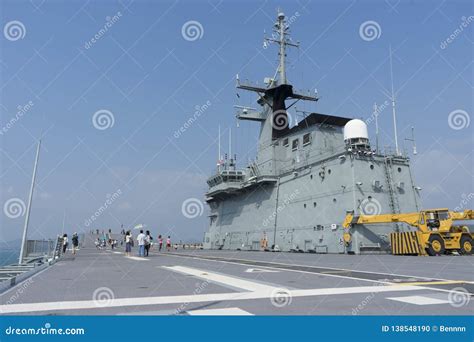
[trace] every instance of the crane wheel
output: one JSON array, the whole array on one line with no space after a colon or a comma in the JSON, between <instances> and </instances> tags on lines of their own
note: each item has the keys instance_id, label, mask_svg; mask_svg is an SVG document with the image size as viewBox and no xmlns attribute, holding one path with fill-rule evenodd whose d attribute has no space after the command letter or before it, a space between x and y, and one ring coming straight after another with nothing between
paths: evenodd
<instances>
[{"instance_id":1,"label":"crane wheel","mask_svg":"<svg viewBox=\"0 0 474 342\"><path fill-rule=\"evenodd\" d=\"M434 234L430 236L429 241L429 245L427 249L427 251L430 256L441 255L445 253L445 247L444 240L438 234Z\"/></svg>"},{"instance_id":2,"label":"crane wheel","mask_svg":"<svg viewBox=\"0 0 474 342\"><path fill-rule=\"evenodd\" d=\"M460 251L459 249L460 254L465 255L471 255L473 247L472 246L473 242L471 237L467 235L462 235L461 239L460 240Z\"/></svg>"}]
</instances>

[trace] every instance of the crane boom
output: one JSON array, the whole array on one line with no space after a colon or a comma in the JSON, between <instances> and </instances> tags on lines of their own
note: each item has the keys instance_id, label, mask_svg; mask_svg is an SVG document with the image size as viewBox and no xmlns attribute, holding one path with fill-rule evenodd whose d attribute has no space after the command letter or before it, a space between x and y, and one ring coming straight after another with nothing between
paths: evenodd
<instances>
[{"instance_id":1,"label":"crane boom","mask_svg":"<svg viewBox=\"0 0 474 342\"><path fill-rule=\"evenodd\" d=\"M414 249L418 255L424 255L426 250L429 255L443 254L447 251L455 250L462 254L472 254L472 241L474 237L466 226L458 226L454 225L454 221L461 221L474 220L474 210L470 209L462 211L451 211L446 208L423 210L419 212L392 214L366 215L364 214L356 215L352 212L347 214L342 225L345 228L344 239L347 245L351 243L351 234L350 230L356 225L385 224L388 223L403 223L416 228L416 232L392 232L390 235L393 254L413 254ZM416 248L399 248L403 245L419 246Z\"/></svg>"}]
</instances>

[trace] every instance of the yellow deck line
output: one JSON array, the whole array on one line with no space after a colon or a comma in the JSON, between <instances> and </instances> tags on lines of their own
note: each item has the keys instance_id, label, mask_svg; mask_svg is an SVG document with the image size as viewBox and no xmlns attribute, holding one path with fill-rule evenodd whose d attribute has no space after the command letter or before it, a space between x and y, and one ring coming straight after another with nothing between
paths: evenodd
<instances>
[{"instance_id":1,"label":"yellow deck line","mask_svg":"<svg viewBox=\"0 0 474 342\"><path fill-rule=\"evenodd\" d=\"M431 282L418 282L400 283L393 283L393 285L408 285L412 286L423 285L442 285L455 284L459 284L466 283L466 281L433 281Z\"/></svg>"}]
</instances>

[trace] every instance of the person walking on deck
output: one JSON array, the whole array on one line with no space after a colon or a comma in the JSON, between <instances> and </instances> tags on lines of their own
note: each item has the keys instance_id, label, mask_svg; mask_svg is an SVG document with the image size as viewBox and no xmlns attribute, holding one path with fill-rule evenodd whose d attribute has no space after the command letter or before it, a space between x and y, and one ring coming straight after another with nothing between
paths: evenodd
<instances>
[{"instance_id":1,"label":"person walking on deck","mask_svg":"<svg viewBox=\"0 0 474 342\"><path fill-rule=\"evenodd\" d=\"M138 249L139 247L139 252L138 256L140 257L144 257L145 249L145 240L146 236L147 235L143 234L143 230L140 230L140 234L137 237Z\"/></svg>"},{"instance_id":2,"label":"person walking on deck","mask_svg":"<svg viewBox=\"0 0 474 342\"><path fill-rule=\"evenodd\" d=\"M63 241L62 250L63 254L65 254L68 246L68 239L67 234L64 234L63 237Z\"/></svg>"},{"instance_id":3,"label":"person walking on deck","mask_svg":"<svg viewBox=\"0 0 474 342\"><path fill-rule=\"evenodd\" d=\"M149 230L146 231L145 242L145 252L144 256L148 257L149 255L149 251L152 245L153 238L152 237Z\"/></svg>"},{"instance_id":4,"label":"person walking on deck","mask_svg":"<svg viewBox=\"0 0 474 342\"><path fill-rule=\"evenodd\" d=\"M159 235L158 238L159 248L159 252L161 252L163 244L163 240L162 235Z\"/></svg>"},{"instance_id":5,"label":"person walking on deck","mask_svg":"<svg viewBox=\"0 0 474 342\"><path fill-rule=\"evenodd\" d=\"M76 250L78 249L78 242L79 244L78 236L77 232L75 232L72 237L73 250L73 254L76 254Z\"/></svg>"},{"instance_id":6,"label":"person walking on deck","mask_svg":"<svg viewBox=\"0 0 474 342\"><path fill-rule=\"evenodd\" d=\"M168 253L171 249L171 240L169 235L166 241L166 246Z\"/></svg>"},{"instance_id":7,"label":"person walking on deck","mask_svg":"<svg viewBox=\"0 0 474 342\"><path fill-rule=\"evenodd\" d=\"M130 256L131 254L131 249L133 245L133 238L130 232L131 231L127 231L125 237L125 254L126 256Z\"/></svg>"}]
</instances>

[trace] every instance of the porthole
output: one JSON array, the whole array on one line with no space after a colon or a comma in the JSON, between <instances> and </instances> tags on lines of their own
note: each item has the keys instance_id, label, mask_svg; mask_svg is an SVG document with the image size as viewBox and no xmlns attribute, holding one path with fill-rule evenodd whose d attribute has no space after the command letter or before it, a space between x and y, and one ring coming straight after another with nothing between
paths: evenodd
<instances>
[{"instance_id":1,"label":"porthole","mask_svg":"<svg viewBox=\"0 0 474 342\"><path fill-rule=\"evenodd\" d=\"M403 170L399 167L397 168L399 169L397 169L399 173Z\"/></svg>"},{"instance_id":2,"label":"porthole","mask_svg":"<svg viewBox=\"0 0 474 342\"><path fill-rule=\"evenodd\" d=\"M314 208L318 205L317 204L316 202L313 202L313 206Z\"/></svg>"},{"instance_id":3,"label":"porthole","mask_svg":"<svg viewBox=\"0 0 474 342\"><path fill-rule=\"evenodd\" d=\"M370 166L371 171L372 170L374 169L374 165L372 163Z\"/></svg>"},{"instance_id":4,"label":"porthole","mask_svg":"<svg viewBox=\"0 0 474 342\"><path fill-rule=\"evenodd\" d=\"M333 198L333 202L336 203L337 202L336 198Z\"/></svg>"},{"instance_id":5,"label":"porthole","mask_svg":"<svg viewBox=\"0 0 474 342\"><path fill-rule=\"evenodd\" d=\"M331 169L328 169L328 174L331 174Z\"/></svg>"},{"instance_id":6,"label":"porthole","mask_svg":"<svg viewBox=\"0 0 474 342\"><path fill-rule=\"evenodd\" d=\"M310 179L313 179L313 175L310 175Z\"/></svg>"},{"instance_id":7,"label":"porthole","mask_svg":"<svg viewBox=\"0 0 474 342\"><path fill-rule=\"evenodd\" d=\"M306 208L306 204L304 204L304 208Z\"/></svg>"}]
</instances>

